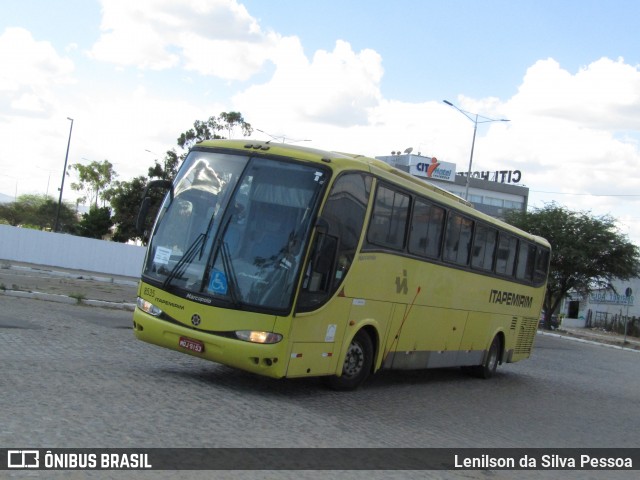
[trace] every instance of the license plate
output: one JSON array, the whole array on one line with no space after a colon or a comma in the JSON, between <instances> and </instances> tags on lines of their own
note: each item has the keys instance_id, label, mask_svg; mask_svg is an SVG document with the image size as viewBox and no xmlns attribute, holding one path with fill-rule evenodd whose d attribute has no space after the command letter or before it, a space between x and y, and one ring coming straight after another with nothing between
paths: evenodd
<instances>
[{"instance_id":1,"label":"license plate","mask_svg":"<svg viewBox=\"0 0 640 480\"><path fill-rule=\"evenodd\" d=\"M199 353L204 353L204 345L202 342L183 337L180 337L179 342L179 346L186 349Z\"/></svg>"}]
</instances>

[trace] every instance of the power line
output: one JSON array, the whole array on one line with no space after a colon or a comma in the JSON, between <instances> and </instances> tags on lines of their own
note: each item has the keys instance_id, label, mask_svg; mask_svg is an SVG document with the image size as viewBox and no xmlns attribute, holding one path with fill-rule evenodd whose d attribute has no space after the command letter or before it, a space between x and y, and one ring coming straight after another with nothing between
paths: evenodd
<instances>
[{"instance_id":1,"label":"power line","mask_svg":"<svg viewBox=\"0 0 640 480\"><path fill-rule=\"evenodd\" d=\"M555 192L530 190L530 192L541 193L551 194L564 195L584 196L605 197L640 197L640 194L603 194L581 193Z\"/></svg>"}]
</instances>

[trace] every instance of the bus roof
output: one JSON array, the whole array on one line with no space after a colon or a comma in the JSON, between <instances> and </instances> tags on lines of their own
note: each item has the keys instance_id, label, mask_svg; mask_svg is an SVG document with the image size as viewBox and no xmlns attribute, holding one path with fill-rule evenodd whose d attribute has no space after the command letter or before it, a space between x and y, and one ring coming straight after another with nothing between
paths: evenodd
<instances>
[{"instance_id":1,"label":"bus roof","mask_svg":"<svg viewBox=\"0 0 640 480\"><path fill-rule=\"evenodd\" d=\"M423 193L432 198L436 196L440 197L440 201L458 209L463 213L517 234L537 243L549 246L548 241L541 237L528 233L501 220L483 213L475 209L472 203L448 191L413 176L407 172L398 169L380 160L362 155L318 149L309 147L269 141L264 141L249 139L230 140L224 139L202 141L195 147L216 148L225 148L237 150L245 150L249 149L266 154L285 156L292 156L304 160L329 163L335 160L340 169L354 168L368 171L376 175L406 188L418 194Z\"/></svg>"}]
</instances>

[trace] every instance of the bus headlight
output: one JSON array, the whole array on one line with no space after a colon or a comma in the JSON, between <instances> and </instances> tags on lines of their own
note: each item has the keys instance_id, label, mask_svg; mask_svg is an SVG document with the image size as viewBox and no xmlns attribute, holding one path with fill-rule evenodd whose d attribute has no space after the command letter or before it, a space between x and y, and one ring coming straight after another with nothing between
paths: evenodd
<instances>
[{"instance_id":1,"label":"bus headlight","mask_svg":"<svg viewBox=\"0 0 640 480\"><path fill-rule=\"evenodd\" d=\"M277 343L283 339L282 335L270 332L258 331L236 331L235 333L237 338L241 340L250 342L254 343L267 344L272 344Z\"/></svg>"},{"instance_id":2,"label":"bus headlight","mask_svg":"<svg viewBox=\"0 0 640 480\"><path fill-rule=\"evenodd\" d=\"M139 297L137 299L137 307L144 312L154 316L158 316L162 314L162 310L150 302Z\"/></svg>"}]
</instances>

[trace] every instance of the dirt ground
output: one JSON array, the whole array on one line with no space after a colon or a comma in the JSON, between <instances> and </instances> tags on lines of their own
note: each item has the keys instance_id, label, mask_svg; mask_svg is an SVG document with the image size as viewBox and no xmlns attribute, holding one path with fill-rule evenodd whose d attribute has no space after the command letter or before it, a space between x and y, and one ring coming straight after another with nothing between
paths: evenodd
<instances>
[{"instance_id":1,"label":"dirt ground","mask_svg":"<svg viewBox=\"0 0 640 480\"><path fill-rule=\"evenodd\" d=\"M0 260L0 290L10 291L35 292L57 295L63 295L78 299L99 300L106 302L136 304L138 278L113 276L104 274L22 263Z\"/></svg>"}]
</instances>

